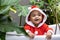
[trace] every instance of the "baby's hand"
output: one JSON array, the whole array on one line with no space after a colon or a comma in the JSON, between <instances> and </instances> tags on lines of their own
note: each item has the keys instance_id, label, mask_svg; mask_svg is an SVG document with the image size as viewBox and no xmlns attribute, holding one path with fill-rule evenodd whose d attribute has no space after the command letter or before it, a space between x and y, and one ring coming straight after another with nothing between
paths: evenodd
<instances>
[{"instance_id":1,"label":"baby's hand","mask_svg":"<svg viewBox=\"0 0 60 40\"><path fill-rule=\"evenodd\" d=\"M51 32L47 32L46 36L47 40L51 40L52 34Z\"/></svg>"},{"instance_id":2,"label":"baby's hand","mask_svg":"<svg viewBox=\"0 0 60 40\"><path fill-rule=\"evenodd\" d=\"M30 38L34 38L34 34L30 32L28 34Z\"/></svg>"}]
</instances>

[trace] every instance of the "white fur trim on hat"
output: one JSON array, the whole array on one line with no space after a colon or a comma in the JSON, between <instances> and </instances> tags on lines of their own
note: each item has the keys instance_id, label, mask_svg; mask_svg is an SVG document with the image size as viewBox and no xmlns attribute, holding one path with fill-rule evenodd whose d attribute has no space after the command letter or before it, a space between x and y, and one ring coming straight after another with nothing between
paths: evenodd
<instances>
[{"instance_id":1,"label":"white fur trim on hat","mask_svg":"<svg viewBox=\"0 0 60 40\"><path fill-rule=\"evenodd\" d=\"M31 26L35 27L33 23L30 21L28 21L28 18L30 14L33 10L37 10L42 14L44 15L44 19L43 19L42 23L39 24L38 27L41 27L45 22L47 18L46 14L40 9L38 8L35 8L31 9L26 17L26 23Z\"/></svg>"},{"instance_id":2,"label":"white fur trim on hat","mask_svg":"<svg viewBox=\"0 0 60 40\"><path fill-rule=\"evenodd\" d=\"M31 10L31 7L27 8L30 10Z\"/></svg>"}]
</instances>

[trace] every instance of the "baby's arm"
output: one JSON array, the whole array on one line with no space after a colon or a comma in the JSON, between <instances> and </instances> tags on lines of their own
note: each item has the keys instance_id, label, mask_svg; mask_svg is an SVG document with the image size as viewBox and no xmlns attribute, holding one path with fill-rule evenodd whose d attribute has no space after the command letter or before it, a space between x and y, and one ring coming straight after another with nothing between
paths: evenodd
<instances>
[{"instance_id":1,"label":"baby's arm","mask_svg":"<svg viewBox=\"0 0 60 40\"><path fill-rule=\"evenodd\" d=\"M27 31L29 32L25 31L27 32L29 36L30 38L34 38L34 34L30 31Z\"/></svg>"},{"instance_id":2,"label":"baby's arm","mask_svg":"<svg viewBox=\"0 0 60 40\"><path fill-rule=\"evenodd\" d=\"M25 25L24 28L26 32L29 36L30 38L34 38L34 34L30 31L30 27L27 25Z\"/></svg>"},{"instance_id":3,"label":"baby's arm","mask_svg":"<svg viewBox=\"0 0 60 40\"><path fill-rule=\"evenodd\" d=\"M51 39L53 32L52 28L46 28L48 29L46 34L46 38L49 39Z\"/></svg>"},{"instance_id":4,"label":"baby's arm","mask_svg":"<svg viewBox=\"0 0 60 40\"><path fill-rule=\"evenodd\" d=\"M45 27L46 37L47 39L51 39L52 34L54 34L53 29L48 27L48 25L45 25Z\"/></svg>"},{"instance_id":5,"label":"baby's arm","mask_svg":"<svg viewBox=\"0 0 60 40\"><path fill-rule=\"evenodd\" d=\"M52 33L51 32L47 32L46 35L47 40L50 40L52 36Z\"/></svg>"}]
</instances>

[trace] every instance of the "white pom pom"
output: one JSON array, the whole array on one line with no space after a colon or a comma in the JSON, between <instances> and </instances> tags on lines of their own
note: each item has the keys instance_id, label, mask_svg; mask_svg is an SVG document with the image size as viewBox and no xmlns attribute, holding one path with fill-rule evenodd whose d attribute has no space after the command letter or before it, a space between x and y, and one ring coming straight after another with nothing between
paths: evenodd
<instances>
[{"instance_id":1,"label":"white pom pom","mask_svg":"<svg viewBox=\"0 0 60 40\"><path fill-rule=\"evenodd\" d=\"M29 10L31 10L31 7L28 7Z\"/></svg>"},{"instance_id":2,"label":"white pom pom","mask_svg":"<svg viewBox=\"0 0 60 40\"><path fill-rule=\"evenodd\" d=\"M38 33L38 31L35 31L36 36Z\"/></svg>"}]
</instances>

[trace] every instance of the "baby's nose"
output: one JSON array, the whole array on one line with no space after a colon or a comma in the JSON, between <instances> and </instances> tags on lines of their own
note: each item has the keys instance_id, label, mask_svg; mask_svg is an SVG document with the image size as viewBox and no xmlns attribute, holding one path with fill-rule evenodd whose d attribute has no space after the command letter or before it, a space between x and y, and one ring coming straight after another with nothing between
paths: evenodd
<instances>
[{"instance_id":1,"label":"baby's nose","mask_svg":"<svg viewBox=\"0 0 60 40\"><path fill-rule=\"evenodd\" d=\"M34 17L36 18L40 17L38 16Z\"/></svg>"}]
</instances>

